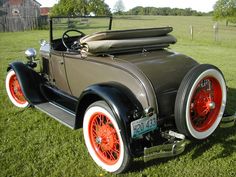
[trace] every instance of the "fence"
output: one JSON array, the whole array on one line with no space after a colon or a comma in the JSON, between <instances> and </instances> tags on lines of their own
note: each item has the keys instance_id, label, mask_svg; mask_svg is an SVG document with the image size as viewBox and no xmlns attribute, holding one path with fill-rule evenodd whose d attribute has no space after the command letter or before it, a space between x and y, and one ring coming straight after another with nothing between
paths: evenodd
<instances>
[{"instance_id":1,"label":"fence","mask_svg":"<svg viewBox=\"0 0 236 177\"><path fill-rule=\"evenodd\" d=\"M173 31L171 34L177 38L179 42L188 40L197 41L202 43L207 42L212 43L210 42L215 42L230 45L236 46L236 24L229 24L229 26L225 26L225 21L220 21L217 23L213 21L211 16L199 16L201 17L193 16L120 16L118 17L113 17L113 29L125 29L153 27L158 27L169 26L173 27Z\"/></svg>"},{"instance_id":2,"label":"fence","mask_svg":"<svg viewBox=\"0 0 236 177\"><path fill-rule=\"evenodd\" d=\"M38 26L38 18L32 17L0 17L0 32L11 32L20 31L36 29Z\"/></svg>"},{"instance_id":3,"label":"fence","mask_svg":"<svg viewBox=\"0 0 236 177\"><path fill-rule=\"evenodd\" d=\"M11 7L0 7L0 32L12 32L19 31L30 30L38 28L39 24L39 16L40 16L39 12L39 8L35 7L23 6L16 6Z\"/></svg>"}]
</instances>

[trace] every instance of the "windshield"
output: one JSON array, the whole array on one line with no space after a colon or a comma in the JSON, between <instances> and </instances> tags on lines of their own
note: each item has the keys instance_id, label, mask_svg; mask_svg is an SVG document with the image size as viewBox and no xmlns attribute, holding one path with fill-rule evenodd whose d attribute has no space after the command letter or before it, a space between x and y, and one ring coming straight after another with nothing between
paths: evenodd
<instances>
[{"instance_id":1,"label":"windshield","mask_svg":"<svg viewBox=\"0 0 236 177\"><path fill-rule=\"evenodd\" d=\"M92 33L111 29L112 17L54 17L50 19L50 26L51 38L52 42L53 40L61 38L63 33L67 30L70 29L76 29L81 31L86 34L90 34Z\"/></svg>"}]
</instances>

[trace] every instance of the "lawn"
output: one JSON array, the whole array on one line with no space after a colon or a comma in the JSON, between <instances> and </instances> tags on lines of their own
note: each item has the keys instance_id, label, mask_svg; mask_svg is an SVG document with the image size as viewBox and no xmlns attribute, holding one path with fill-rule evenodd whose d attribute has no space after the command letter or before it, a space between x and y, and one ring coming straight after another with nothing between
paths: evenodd
<instances>
[{"instance_id":1,"label":"lawn","mask_svg":"<svg viewBox=\"0 0 236 177\"><path fill-rule=\"evenodd\" d=\"M41 39L48 39L48 31L44 30L32 31L12 33L0 33L0 177L11 176L20 176L24 177L41 176L61 176L65 177L78 176L113 176L102 170L93 162L88 153L85 146L81 129L73 131L54 120L43 113L31 108L23 110L14 107L10 102L7 97L5 89L5 83L6 69L9 62L16 60L24 60L24 50L29 47L34 47L39 50L39 45L38 41ZM201 63L210 63L215 65L221 69L225 76L226 81L229 88L228 93L227 112L234 113L236 109L236 26L225 27L223 23L219 23L218 41L214 41L213 22L210 17L170 17L138 16L136 17L114 19L113 23L114 29L124 29L141 27L174 26L174 31L172 34L176 36L178 40L177 44L171 46L170 49L188 55L192 57ZM142 158L136 159L130 171L119 176L181 176L203 176L201 177L212 176L232 177L236 176L236 126L228 128L218 128L216 132L211 137L206 140L198 142L191 142L188 144L185 152L177 157L165 159L158 159L145 164L142 160ZM194 36L192 41L190 34L190 25L192 25L194 30Z\"/></svg>"}]
</instances>

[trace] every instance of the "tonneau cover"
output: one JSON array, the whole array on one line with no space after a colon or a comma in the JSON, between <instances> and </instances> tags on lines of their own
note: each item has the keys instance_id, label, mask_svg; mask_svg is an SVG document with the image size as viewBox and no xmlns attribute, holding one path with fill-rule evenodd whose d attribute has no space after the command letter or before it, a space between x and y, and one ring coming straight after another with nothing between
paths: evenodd
<instances>
[{"instance_id":1,"label":"tonneau cover","mask_svg":"<svg viewBox=\"0 0 236 177\"><path fill-rule=\"evenodd\" d=\"M101 54L108 53L106 54L121 53L130 52L135 51L150 50L168 47L170 44L174 44L176 42L176 38L168 34L172 31L172 27L165 27L161 28L151 28L141 29L125 30L121 30L107 31L95 33L91 35L88 35L80 39L80 42L83 47L82 50L85 52L93 54Z\"/></svg>"}]
</instances>

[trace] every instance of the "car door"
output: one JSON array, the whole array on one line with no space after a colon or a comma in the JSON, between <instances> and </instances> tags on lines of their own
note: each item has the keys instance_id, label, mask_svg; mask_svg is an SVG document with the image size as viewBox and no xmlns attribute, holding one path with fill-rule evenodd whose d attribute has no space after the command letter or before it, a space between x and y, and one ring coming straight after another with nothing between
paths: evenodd
<instances>
[{"instance_id":1,"label":"car door","mask_svg":"<svg viewBox=\"0 0 236 177\"><path fill-rule=\"evenodd\" d=\"M56 52L55 50L51 52L51 60L53 73L53 77L55 85L57 88L69 94L71 93L67 80L67 78L65 68L65 61L64 63L65 57L65 52L57 51Z\"/></svg>"}]
</instances>

